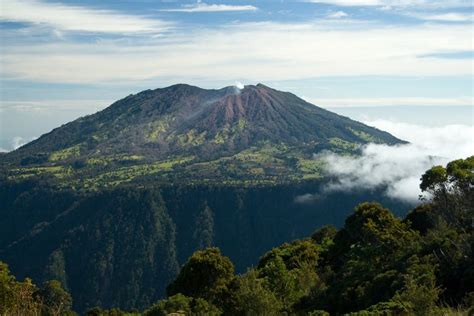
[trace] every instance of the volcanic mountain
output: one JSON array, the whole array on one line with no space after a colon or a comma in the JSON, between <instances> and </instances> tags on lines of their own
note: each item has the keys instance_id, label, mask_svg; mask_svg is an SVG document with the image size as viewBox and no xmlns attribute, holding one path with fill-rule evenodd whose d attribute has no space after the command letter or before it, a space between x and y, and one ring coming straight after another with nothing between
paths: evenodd
<instances>
[{"instance_id":1,"label":"volcanic mountain","mask_svg":"<svg viewBox=\"0 0 474 316\"><path fill-rule=\"evenodd\" d=\"M28 177L39 174L50 175L61 180L61 185L72 185L82 187L91 187L116 185L125 182L151 180L155 182L184 181L189 182L268 183L295 181L320 177L322 163L312 158L314 154L324 150L348 153L356 153L360 145L370 142L394 144L403 142L387 133L315 106L290 93L278 91L262 84L245 86L242 90L232 86L216 90L209 90L183 84L178 84L166 88L144 91L118 101L102 111L76 120L58 128L2 158L9 167L9 178Z\"/></svg>"},{"instance_id":2,"label":"volcanic mountain","mask_svg":"<svg viewBox=\"0 0 474 316\"><path fill-rule=\"evenodd\" d=\"M100 112L73 121L12 152L0 156L0 261L6 261L19 280L29 276L38 283L55 278L72 294L75 310L82 312L94 306L144 309L164 296L166 287L193 251L215 245L235 263L237 272L243 272L268 250L286 241L307 236L320 226L330 224L340 226L356 204L369 200L378 200L395 210L406 210L405 206L384 197L381 189L352 192L327 192L326 187L330 180L324 176L324 163L316 154L327 149L343 154L357 155L361 145L371 142L393 144L403 142L389 134L314 106L290 93L281 92L262 85L207 90L182 84L128 96Z\"/></svg>"}]
</instances>

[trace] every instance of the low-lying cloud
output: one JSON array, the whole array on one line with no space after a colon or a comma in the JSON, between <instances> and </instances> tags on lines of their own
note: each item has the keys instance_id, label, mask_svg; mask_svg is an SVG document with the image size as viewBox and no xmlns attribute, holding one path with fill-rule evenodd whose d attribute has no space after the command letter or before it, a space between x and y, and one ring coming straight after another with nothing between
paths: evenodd
<instances>
[{"instance_id":1,"label":"low-lying cloud","mask_svg":"<svg viewBox=\"0 0 474 316\"><path fill-rule=\"evenodd\" d=\"M401 139L408 140L410 144L392 146L377 144L368 144L362 148L362 155L358 157L343 156L327 152L319 155L315 158L324 160L327 165L327 172L336 179L326 187L326 191L346 191L384 188L386 196L412 202L417 200L421 192L419 188L420 178L425 171L434 165L443 165L452 160L467 157L474 154L474 127L465 125L450 125L439 127L432 127L382 120L363 122L367 124L389 132Z\"/></svg>"}]
</instances>

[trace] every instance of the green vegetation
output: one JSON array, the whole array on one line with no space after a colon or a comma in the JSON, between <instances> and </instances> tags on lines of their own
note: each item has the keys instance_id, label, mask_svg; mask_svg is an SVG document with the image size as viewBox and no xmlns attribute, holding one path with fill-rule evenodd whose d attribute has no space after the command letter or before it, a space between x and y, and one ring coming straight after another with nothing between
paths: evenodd
<instances>
[{"instance_id":1,"label":"green vegetation","mask_svg":"<svg viewBox=\"0 0 474 316\"><path fill-rule=\"evenodd\" d=\"M17 281L15 277L11 274L7 265L0 261L0 315L39 315L46 316L77 315L71 310L72 304L72 299L69 293L63 289L60 282L55 280L47 281L39 288L33 283L31 279L27 278L23 281Z\"/></svg>"},{"instance_id":2,"label":"green vegetation","mask_svg":"<svg viewBox=\"0 0 474 316\"><path fill-rule=\"evenodd\" d=\"M23 179L37 176L45 174L49 174L57 178L62 180L68 177L73 174L72 171L73 171L71 167L59 166L46 166L42 167L36 167L16 168L11 170L8 179L13 180Z\"/></svg>"},{"instance_id":3,"label":"green vegetation","mask_svg":"<svg viewBox=\"0 0 474 316\"><path fill-rule=\"evenodd\" d=\"M433 199L409 214L405 220L398 219L387 209L376 203L363 203L356 207L354 214L348 217L343 228L338 231L330 227L324 227L314 233L311 238L295 241L273 249L262 256L257 267L242 275L233 275L233 267L228 258L221 256L217 248L211 248L196 252L182 268L176 279L169 287L168 295L185 295L189 299L204 299L225 315L275 315L279 314L310 315L346 314L351 315L469 315L473 312L474 284L473 263L474 230L471 223L474 213L472 185L474 181L474 156L464 160L453 161L445 168L437 165L423 174L421 188L433 194ZM160 301L161 306L175 297L171 296L168 300ZM166 312L177 312L177 307Z\"/></svg>"},{"instance_id":4,"label":"green vegetation","mask_svg":"<svg viewBox=\"0 0 474 316\"><path fill-rule=\"evenodd\" d=\"M237 123L237 126L239 130L241 130L245 129L246 125L247 125L247 121L245 119L241 118L240 118Z\"/></svg>"},{"instance_id":5,"label":"green vegetation","mask_svg":"<svg viewBox=\"0 0 474 316\"><path fill-rule=\"evenodd\" d=\"M220 183L228 185L258 186L263 184L274 185L280 183L297 182L322 178L324 164L322 162L311 158L311 154L306 154L296 149L289 148L284 144L273 144L265 142L259 147L251 147L230 156L226 156L211 160L196 159L196 156L180 156L152 162L142 155L95 155L83 160L79 159L70 164L56 161L46 166L27 166L8 169L8 180L20 180L31 177L50 175L59 180L57 185L62 188L73 188L87 190L96 190L102 187L113 187L132 181L144 182L148 181L167 183L171 180L175 183ZM193 130L188 134L179 136L182 146L198 146L202 139L202 134L196 135Z\"/></svg>"},{"instance_id":6,"label":"green vegetation","mask_svg":"<svg viewBox=\"0 0 474 316\"><path fill-rule=\"evenodd\" d=\"M177 294L172 296L165 300L160 301L148 309L142 314L145 316L162 316L173 315L182 315L217 316L222 314L217 307L209 303L205 299L197 298L187 297L181 294Z\"/></svg>"},{"instance_id":7,"label":"green vegetation","mask_svg":"<svg viewBox=\"0 0 474 316\"><path fill-rule=\"evenodd\" d=\"M206 133L208 132L203 132L198 134L196 130L192 129L185 134L181 134L177 136L178 141L180 145L185 146L197 146L203 144L205 141Z\"/></svg>"},{"instance_id":8,"label":"green vegetation","mask_svg":"<svg viewBox=\"0 0 474 316\"><path fill-rule=\"evenodd\" d=\"M366 142L373 143L383 143L383 141L377 137L374 136L366 132L352 128L349 128L350 131L355 135L361 139Z\"/></svg>"},{"instance_id":9,"label":"green vegetation","mask_svg":"<svg viewBox=\"0 0 474 316\"><path fill-rule=\"evenodd\" d=\"M183 164L194 159L194 157L180 157L171 160L167 160L148 164L142 164L119 168L112 171L107 171L94 177L81 179L79 183L86 188L96 188L104 186L115 186L122 183L131 181L136 178L142 176L149 176L158 173L172 170L175 165Z\"/></svg>"},{"instance_id":10,"label":"green vegetation","mask_svg":"<svg viewBox=\"0 0 474 316\"><path fill-rule=\"evenodd\" d=\"M431 198L413 210L403 219L397 218L390 210L375 202L366 202L358 205L339 230L331 226L321 227L309 237L282 244L261 256L256 266L241 274L236 274L234 264L215 247L210 247L215 237L215 228L220 224L209 204L202 203L193 218L200 224L194 229L179 230L183 235L189 230L187 242L195 242L201 249L190 256L174 279L168 278L160 279L169 268L176 270L176 250L173 246L175 227L162 206L154 204L163 196L137 195L131 192L121 194L106 209L121 208L127 212L102 214L105 220L92 229L93 235L81 235L85 240L80 256L90 254L85 245L99 247L100 251L80 275L84 278L91 278L92 266L97 265L105 273L95 277L114 284L120 284L126 288L113 288L121 293L118 297L129 297L130 293L143 302L142 311L125 312L118 309L89 308L87 315L94 316L125 315L342 315L471 315L474 301L474 256L473 252L474 236L472 221L474 214L474 157L452 161L445 167L436 165L422 176L420 188L431 194ZM0 311L6 314L26 314L30 311L41 311L42 315L68 315L72 300L57 281L46 282L39 291L28 278L18 283L3 263L0 268ZM114 230L120 232L128 229L130 221L138 221L133 234L127 235L123 245L117 248L103 239L118 241L107 235L112 222L120 223ZM66 261L77 257L66 257L63 251L55 250L49 258L48 271L71 269L75 265L66 267ZM115 278L123 279L125 275L119 274L108 280L108 273L121 266L129 267L134 260L139 260L141 268L133 271L126 282L116 283ZM156 282L168 280L167 298L150 301ZM155 249L144 256L132 256L136 248ZM80 298L92 283L86 283L84 288L71 292ZM238 233L249 237L244 226ZM110 257L113 252L119 252L115 262ZM153 256L160 256L159 265L153 262ZM50 274L66 280L64 274ZM92 306L100 304L100 300L90 302ZM99 287L94 297L104 288ZM86 221L83 225L96 225ZM165 256L161 255L162 250L168 252ZM150 227L161 227L157 231Z\"/></svg>"},{"instance_id":11,"label":"green vegetation","mask_svg":"<svg viewBox=\"0 0 474 316\"><path fill-rule=\"evenodd\" d=\"M359 148L360 148L360 144L347 141L344 140L339 138L331 138L329 142L332 145L338 149L348 152L353 152Z\"/></svg>"},{"instance_id":12,"label":"green vegetation","mask_svg":"<svg viewBox=\"0 0 474 316\"><path fill-rule=\"evenodd\" d=\"M150 131L149 130L148 139L151 141L156 141L161 134L162 134L168 129L171 122L172 118L166 115L163 119L148 123Z\"/></svg>"},{"instance_id":13,"label":"green vegetation","mask_svg":"<svg viewBox=\"0 0 474 316\"><path fill-rule=\"evenodd\" d=\"M208 248L203 251L198 251L193 254L188 261L182 268L176 279L168 286L167 291L168 295L172 296L180 293L190 297L201 298L211 302L216 302L223 298L228 290L229 285L234 276L234 267L229 258L222 256L218 248Z\"/></svg>"},{"instance_id":14,"label":"green vegetation","mask_svg":"<svg viewBox=\"0 0 474 316\"><path fill-rule=\"evenodd\" d=\"M50 154L49 161L54 162L64 160L72 157L76 157L80 155L80 145L77 145L70 147L62 150L53 152Z\"/></svg>"},{"instance_id":15,"label":"green vegetation","mask_svg":"<svg viewBox=\"0 0 474 316\"><path fill-rule=\"evenodd\" d=\"M300 158L298 161L298 169L302 174L303 179L307 180L308 179L316 179L321 178L323 173L324 167L324 162L320 160L312 159L308 159Z\"/></svg>"},{"instance_id":16,"label":"green vegetation","mask_svg":"<svg viewBox=\"0 0 474 316\"><path fill-rule=\"evenodd\" d=\"M86 160L86 165L94 167L97 166L106 166L110 164L116 163L119 164L128 163L132 163L143 160L144 158L143 156L137 155L129 155L131 156L123 155L118 155L120 156L98 157L93 157Z\"/></svg>"}]
</instances>

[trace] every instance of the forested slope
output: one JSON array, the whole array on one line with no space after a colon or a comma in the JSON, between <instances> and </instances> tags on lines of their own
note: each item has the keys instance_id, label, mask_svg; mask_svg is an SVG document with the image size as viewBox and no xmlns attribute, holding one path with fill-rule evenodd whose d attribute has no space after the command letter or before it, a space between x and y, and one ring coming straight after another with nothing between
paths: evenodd
<instances>
[{"instance_id":1,"label":"forested slope","mask_svg":"<svg viewBox=\"0 0 474 316\"><path fill-rule=\"evenodd\" d=\"M377 202L360 203L339 229L329 225L318 229L309 237L282 244L261 256L257 265L243 273L236 273L234 263L216 247L204 248L194 253L180 269L179 275L166 287L168 297L140 311L124 312L116 308L105 310L100 307L90 308L86 315L97 316L143 315L147 316L176 315L390 315L471 315L474 311L474 230L472 224L474 216L474 157L452 161L446 167L435 166L422 175L420 188L432 195L402 219ZM54 308L64 315L71 314L71 299L56 280L47 282L39 289L28 280L17 282L4 265L0 264L0 313L36 313L39 309L45 315L51 315ZM158 207L151 212L156 216L151 222L162 225L168 221ZM207 204L196 220L200 223L209 223L210 208ZM195 234L202 238L200 242L208 241L212 233L207 229ZM142 243L168 240L164 235L153 235ZM173 267L173 263L166 261L158 267ZM126 283L128 290L134 282ZM139 200L146 200L148 196L141 196ZM110 284L101 284L100 289Z\"/></svg>"},{"instance_id":2,"label":"forested slope","mask_svg":"<svg viewBox=\"0 0 474 316\"><path fill-rule=\"evenodd\" d=\"M180 267L195 250L210 246L219 246L224 254L232 258L238 272L243 272L249 267L256 264L259 256L278 244L310 234L315 228L324 224L341 225L353 206L361 201L374 199L383 196L381 192L361 192L357 194L327 194L309 203L299 203L297 197L309 193L316 193L323 184L316 182L297 185L246 188L205 186L178 186L138 187L132 186L86 193L66 190L57 191L45 182L28 181L17 184L0 185L0 199L4 202L0 206L0 259L8 262L12 271L20 278L28 276L40 281L52 279L60 280L73 296L75 309L81 311L96 305L107 307L144 308L164 295L166 285L174 278ZM401 214L406 212L410 207L385 200Z\"/></svg>"}]
</instances>

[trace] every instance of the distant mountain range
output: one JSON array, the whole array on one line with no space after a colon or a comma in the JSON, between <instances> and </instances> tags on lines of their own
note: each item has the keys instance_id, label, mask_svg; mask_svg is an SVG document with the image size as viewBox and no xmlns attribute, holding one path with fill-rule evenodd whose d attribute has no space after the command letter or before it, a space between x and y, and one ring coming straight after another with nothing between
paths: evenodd
<instances>
[{"instance_id":1,"label":"distant mountain range","mask_svg":"<svg viewBox=\"0 0 474 316\"><path fill-rule=\"evenodd\" d=\"M313 155L324 150L346 153L356 153L360 145L370 142L392 144L403 142L387 133L315 106L290 93L278 91L261 84L245 86L242 90L232 86L216 90L208 90L184 84L178 84L163 89L147 90L120 100L98 113L81 118L57 128L15 151L1 156L2 166L8 165L8 178L24 178L42 174L60 180L61 185L88 188L117 185L124 182L149 181L164 183L175 182L245 184L271 184L319 178L321 174L322 162L313 159Z\"/></svg>"}]
</instances>

